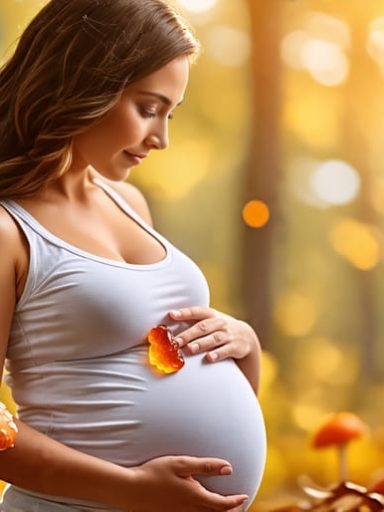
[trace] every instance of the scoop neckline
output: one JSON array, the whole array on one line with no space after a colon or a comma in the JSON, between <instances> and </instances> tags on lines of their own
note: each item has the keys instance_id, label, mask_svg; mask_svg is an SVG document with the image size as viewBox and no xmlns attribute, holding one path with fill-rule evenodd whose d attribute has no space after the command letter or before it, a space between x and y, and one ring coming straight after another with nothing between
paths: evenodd
<instances>
[{"instance_id":1,"label":"scoop neckline","mask_svg":"<svg viewBox=\"0 0 384 512\"><path fill-rule=\"evenodd\" d=\"M54 234L44 226L26 209L14 200L7 200L12 204L16 210L20 210L29 222L32 228L53 244L64 248L68 251L83 257L89 259L108 265L123 268L128 268L138 270L148 270L161 268L168 264L172 258L171 246L168 241L151 227L144 222L140 217L128 204L120 194L97 178L92 181L106 193L119 208L159 243L164 249L166 254L163 259L156 262L145 264L138 264L121 261L97 255L82 249L68 242Z\"/></svg>"}]
</instances>

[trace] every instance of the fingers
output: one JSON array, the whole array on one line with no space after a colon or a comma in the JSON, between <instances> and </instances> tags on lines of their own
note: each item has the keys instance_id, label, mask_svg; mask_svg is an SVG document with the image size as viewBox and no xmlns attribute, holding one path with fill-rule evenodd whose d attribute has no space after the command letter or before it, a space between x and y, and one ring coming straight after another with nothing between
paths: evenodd
<instances>
[{"instance_id":1,"label":"fingers","mask_svg":"<svg viewBox=\"0 0 384 512\"><path fill-rule=\"evenodd\" d=\"M184 347L187 354L196 354L206 352L217 348L223 345L229 344L232 340L227 334L221 331L217 331L211 335L203 338L196 339L191 342L187 343Z\"/></svg>"},{"instance_id":2,"label":"fingers","mask_svg":"<svg viewBox=\"0 0 384 512\"><path fill-rule=\"evenodd\" d=\"M185 456L173 456L174 467L177 475L186 478L196 475L214 476L221 475L231 475L233 471L229 462L223 459L213 458L204 458ZM230 511L244 504L248 500L248 496L243 494L228 496L223 496L219 494L208 491L205 487L199 485L199 493L202 505L214 511Z\"/></svg>"},{"instance_id":3,"label":"fingers","mask_svg":"<svg viewBox=\"0 0 384 512\"><path fill-rule=\"evenodd\" d=\"M223 511L239 511L243 510L241 506L248 500L248 495L241 495L223 496L207 491L207 498L210 502L210 506L212 510Z\"/></svg>"},{"instance_id":4,"label":"fingers","mask_svg":"<svg viewBox=\"0 0 384 512\"><path fill-rule=\"evenodd\" d=\"M174 319L183 321L198 320L202 320L207 318L211 318L216 316L218 312L212 308L206 307L194 306L192 307L169 311L169 315Z\"/></svg>"},{"instance_id":5,"label":"fingers","mask_svg":"<svg viewBox=\"0 0 384 512\"><path fill-rule=\"evenodd\" d=\"M205 348L209 340L212 346L212 341L217 345L221 344L223 341L219 338L226 334L226 333L220 329L225 329L226 323L224 319L220 317L211 317L211 318L203 320L195 324L176 337L176 340L181 348L193 340L197 340L198 338L199 343L204 343ZM215 336L213 340L211 336L213 332ZM191 353L197 353L198 349L194 352Z\"/></svg>"},{"instance_id":6,"label":"fingers","mask_svg":"<svg viewBox=\"0 0 384 512\"><path fill-rule=\"evenodd\" d=\"M223 459L210 458L188 457L179 456L174 458L177 465L177 474L180 476L186 477L194 475L228 475L232 474L232 467L229 462Z\"/></svg>"}]
</instances>

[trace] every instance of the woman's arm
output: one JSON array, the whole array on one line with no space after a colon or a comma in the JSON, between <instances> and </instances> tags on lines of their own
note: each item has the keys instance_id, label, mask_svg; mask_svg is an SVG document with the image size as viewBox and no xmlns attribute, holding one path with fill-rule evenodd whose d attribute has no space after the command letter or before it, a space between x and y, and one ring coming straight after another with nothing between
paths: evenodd
<instances>
[{"instance_id":1,"label":"woman's arm","mask_svg":"<svg viewBox=\"0 0 384 512\"><path fill-rule=\"evenodd\" d=\"M248 380L256 394L258 394L260 379L260 371L261 349L259 340L255 332L250 325L245 322L241 322L245 333L247 333L247 337L250 341L250 352L244 357L240 359L235 359L237 364Z\"/></svg>"},{"instance_id":2,"label":"woman's arm","mask_svg":"<svg viewBox=\"0 0 384 512\"><path fill-rule=\"evenodd\" d=\"M225 460L213 458L176 457L160 457L138 467L125 468L83 453L68 447L29 427L20 421L16 420L19 431L13 448L0 452L0 479L31 491L51 495L104 503L112 507L143 512L150 512L155 508L160 511L174 512L182 510L198 511L204 509L221 510L225 511L240 505L247 497L241 496L223 497L208 491L191 476L201 473L208 475L230 474L231 469ZM18 229L8 215L0 207L0 359L0 369L2 373L14 309L16 304L16 291L18 260L20 249L20 239Z\"/></svg>"}]
</instances>

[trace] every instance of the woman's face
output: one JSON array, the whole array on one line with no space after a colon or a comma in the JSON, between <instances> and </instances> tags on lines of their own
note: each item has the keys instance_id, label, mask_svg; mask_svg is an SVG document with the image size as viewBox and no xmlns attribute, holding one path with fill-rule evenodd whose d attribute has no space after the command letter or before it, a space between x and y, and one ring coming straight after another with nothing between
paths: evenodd
<instances>
[{"instance_id":1,"label":"woman's face","mask_svg":"<svg viewBox=\"0 0 384 512\"><path fill-rule=\"evenodd\" d=\"M131 167L140 163L152 149L165 149L168 145L168 122L176 106L182 102L189 76L189 63L188 58L184 56L172 61L159 70L127 87L118 102L101 121L91 126L84 132L74 137L74 159L73 166L77 168L85 168L90 165L106 178L113 180L123 180Z\"/></svg>"}]
</instances>

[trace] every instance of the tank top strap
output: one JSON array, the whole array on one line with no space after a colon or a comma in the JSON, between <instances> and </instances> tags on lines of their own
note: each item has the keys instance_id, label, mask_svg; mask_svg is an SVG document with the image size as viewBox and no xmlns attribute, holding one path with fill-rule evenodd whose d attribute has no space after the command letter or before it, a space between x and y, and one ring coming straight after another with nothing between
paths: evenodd
<instances>
[{"instance_id":1,"label":"tank top strap","mask_svg":"<svg viewBox=\"0 0 384 512\"><path fill-rule=\"evenodd\" d=\"M125 198L114 189L102 180L96 177L93 177L92 180L96 185L103 189L120 208L129 216L135 221L145 230L149 233L163 245L168 251L173 250L173 244L166 238L143 219L129 204Z\"/></svg>"},{"instance_id":2,"label":"tank top strap","mask_svg":"<svg viewBox=\"0 0 384 512\"><path fill-rule=\"evenodd\" d=\"M92 180L95 184L101 188L115 201L122 210L130 216L134 218L140 225L146 229L151 228L145 221L129 204L124 197L119 194L116 190L103 181L97 178L93 178Z\"/></svg>"}]
</instances>

